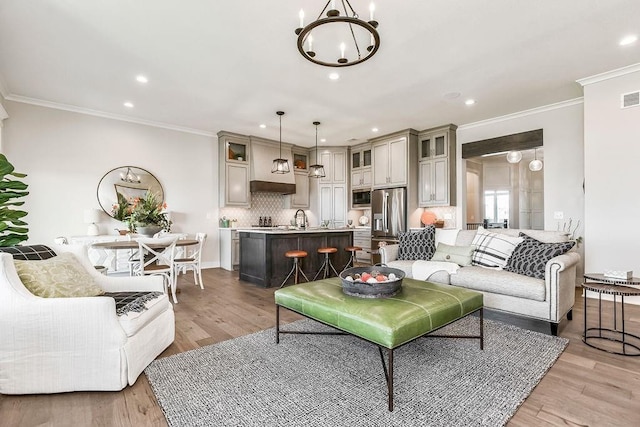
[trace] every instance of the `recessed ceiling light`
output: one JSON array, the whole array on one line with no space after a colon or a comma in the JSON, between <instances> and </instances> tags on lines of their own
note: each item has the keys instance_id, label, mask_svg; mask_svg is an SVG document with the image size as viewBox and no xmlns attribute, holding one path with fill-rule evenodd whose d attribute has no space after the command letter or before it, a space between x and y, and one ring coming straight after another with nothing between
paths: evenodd
<instances>
[{"instance_id":1,"label":"recessed ceiling light","mask_svg":"<svg viewBox=\"0 0 640 427\"><path fill-rule=\"evenodd\" d=\"M259 127L263 129L267 128L266 127L266 125L264 124L260 124Z\"/></svg>"},{"instance_id":2,"label":"recessed ceiling light","mask_svg":"<svg viewBox=\"0 0 640 427\"><path fill-rule=\"evenodd\" d=\"M136 75L136 79L139 83L143 83L143 84L148 82L148 78L146 76L142 75L138 75L137 77Z\"/></svg>"},{"instance_id":3,"label":"recessed ceiling light","mask_svg":"<svg viewBox=\"0 0 640 427\"><path fill-rule=\"evenodd\" d=\"M379 130L379 129L375 127L371 129L373 133L374 132L378 132Z\"/></svg>"},{"instance_id":4,"label":"recessed ceiling light","mask_svg":"<svg viewBox=\"0 0 640 427\"><path fill-rule=\"evenodd\" d=\"M626 36L619 41L619 44L620 46L624 46L629 45L634 43L638 40L638 36L636 35L629 35L627 36Z\"/></svg>"},{"instance_id":5,"label":"recessed ceiling light","mask_svg":"<svg viewBox=\"0 0 640 427\"><path fill-rule=\"evenodd\" d=\"M458 92L450 92L443 95L443 98L447 100L452 100L458 98L461 94Z\"/></svg>"},{"instance_id":6,"label":"recessed ceiling light","mask_svg":"<svg viewBox=\"0 0 640 427\"><path fill-rule=\"evenodd\" d=\"M321 138L320 141L321 142L326 142L326 139L325 138Z\"/></svg>"},{"instance_id":7,"label":"recessed ceiling light","mask_svg":"<svg viewBox=\"0 0 640 427\"><path fill-rule=\"evenodd\" d=\"M340 75L339 74L334 72L334 73L329 74L329 79L334 80L336 80L340 78Z\"/></svg>"},{"instance_id":8,"label":"recessed ceiling light","mask_svg":"<svg viewBox=\"0 0 640 427\"><path fill-rule=\"evenodd\" d=\"M123 105L128 108L133 108L134 106L135 105L131 102L127 101L126 103L125 101Z\"/></svg>"},{"instance_id":9,"label":"recessed ceiling light","mask_svg":"<svg viewBox=\"0 0 640 427\"><path fill-rule=\"evenodd\" d=\"M468 106L473 105L477 102L473 99L467 99L465 102L465 104Z\"/></svg>"}]
</instances>

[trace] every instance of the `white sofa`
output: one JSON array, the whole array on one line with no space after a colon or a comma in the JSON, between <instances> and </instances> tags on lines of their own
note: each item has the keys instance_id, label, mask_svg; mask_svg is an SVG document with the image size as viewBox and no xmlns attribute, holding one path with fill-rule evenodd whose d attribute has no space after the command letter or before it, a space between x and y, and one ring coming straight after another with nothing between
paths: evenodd
<instances>
[{"instance_id":1,"label":"white sofa","mask_svg":"<svg viewBox=\"0 0 640 427\"><path fill-rule=\"evenodd\" d=\"M484 307L491 309L549 322L552 335L557 335L557 325L566 316L570 321L572 317L572 308L575 302L576 266L580 260L580 255L573 250L551 259L546 263L544 280L534 278L503 270L490 269L477 266L462 266L453 274L441 269L428 267L434 261L407 261L397 260L399 245L388 245L380 248L381 262L390 267L398 268L404 271L408 277L472 289L484 293ZM471 245L477 230L436 229L436 245L441 242L452 245L461 246ZM556 243L569 241L566 233L553 231L506 229L490 229L491 232L503 233L516 237L522 232L544 243ZM414 277L414 272L418 272L418 277Z\"/></svg>"},{"instance_id":2,"label":"white sofa","mask_svg":"<svg viewBox=\"0 0 640 427\"><path fill-rule=\"evenodd\" d=\"M86 390L116 391L134 383L146 366L174 341L175 323L173 308L166 293L146 303L147 309L139 313L131 312L117 317L115 299L105 296L73 298L42 298L34 295L25 288L17 274L11 254L0 252L0 393L9 394L53 393ZM98 285L108 292L139 291L164 291L162 277L109 277L97 272L88 259L86 247L71 245L50 245L56 253L71 252L75 254Z\"/></svg>"}]
</instances>

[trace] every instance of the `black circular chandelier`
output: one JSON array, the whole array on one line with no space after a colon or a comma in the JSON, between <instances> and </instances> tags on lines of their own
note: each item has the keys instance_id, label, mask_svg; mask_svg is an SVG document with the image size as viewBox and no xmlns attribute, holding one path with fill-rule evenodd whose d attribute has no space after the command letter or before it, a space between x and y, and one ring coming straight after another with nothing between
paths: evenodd
<instances>
[{"instance_id":1,"label":"black circular chandelier","mask_svg":"<svg viewBox=\"0 0 640 427\"><path fill-rule=\"evenodd\" d=\"M372 2L370 6L370 20L366 21L360 19L348 0L329 0L316 20L304 26L304 11L300 10L300 27L294 31L298 35L297 46L299 51L305 59L320 65L332 67L342 67L354 65L365 61L372 57L378 50L380 45L380 37L377 30L378 22L373 19L375 6ZM342 5L342 11L336 7L336 2ZM332 44L336 46L335 50L329 48ZM319 53L322 48L323 53Z\"/></svg>"}]
</instances>

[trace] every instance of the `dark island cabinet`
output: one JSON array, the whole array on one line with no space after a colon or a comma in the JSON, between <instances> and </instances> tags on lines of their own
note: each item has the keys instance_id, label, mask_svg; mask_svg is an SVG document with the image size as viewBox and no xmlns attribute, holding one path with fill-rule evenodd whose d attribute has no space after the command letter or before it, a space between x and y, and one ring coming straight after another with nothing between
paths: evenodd
<instances>
[{"instance_id":1,"label":"dark island cabinet","mask_svg":"<svg viewBox=\"0 0 640 427\"><path fill-rule=\"evenodd\" d=\"M332 263L338 272L344 269L349 259L350 254L343 249L353 244L353 233L349 230L343 231L328 231L293 233L289 232L281 233L268 233L262 232L240 231L240 254L239 279L264 287L276 287L280 285L291 269L293 260L284 256L285 252L292 250L305 250L309 255L302 260L301 268L311 281L322 265L324 255L316 253L318 248L328 246L337 248L338 252L330 255ZM293 283L293 275L288 282Z\"/></svg>"}]
</instances>

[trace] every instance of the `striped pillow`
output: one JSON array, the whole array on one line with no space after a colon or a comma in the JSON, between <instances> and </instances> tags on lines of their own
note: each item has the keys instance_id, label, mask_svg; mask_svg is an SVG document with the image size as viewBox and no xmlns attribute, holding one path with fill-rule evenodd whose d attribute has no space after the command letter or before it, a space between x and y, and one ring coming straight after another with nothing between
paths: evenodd
<instances>
[{"instance_id":1,"label":"striped pillow","mask_svg":"<svg viewBox=\"0 0 640 427\"><path fill-rule=\"evenodd\" d=\"M472 265L488 268L497 268L501 269L505 267L509 258L515 249L524 239L521 237L514 237L503 234L494 233L486 230L480 225L471 245L477 246L472 258Z\"/></svg>"}]
</instances>

